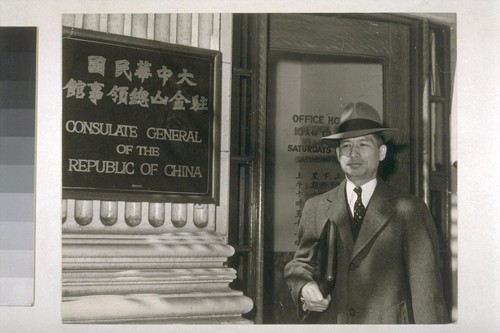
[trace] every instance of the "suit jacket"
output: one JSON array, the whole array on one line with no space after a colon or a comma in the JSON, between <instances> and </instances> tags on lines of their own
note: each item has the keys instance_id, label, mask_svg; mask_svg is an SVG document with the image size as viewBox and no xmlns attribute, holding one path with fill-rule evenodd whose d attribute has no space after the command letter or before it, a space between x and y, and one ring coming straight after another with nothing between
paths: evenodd
<instances>
[{"instance_id":1,"label":"suit jacket","mask_svg":"<svg viewBox=\"0 0 500 333\"><path fill-rule=\"evenodd\" d=\"M347 206L345 190L345 180L338 186L330 191L309 199L304 205L298 231L299 245L294 257L285 267L285 278L294 299L299 317L304 317L299 300L301 288L314 278L319 237L325 223L329 219L337 225L337 274L330 305L319 317L319 323L340 323L366 324L383 323L389 324L406 323L447 323L447 314L442 292L442 285L439 264L439 253L436 229L429 211L424 202L417 197L401 193L379 179L378 183L367 207L365 216L357 239L354 241L350 225L350 213Z\"/></svg>"}]
</instances>

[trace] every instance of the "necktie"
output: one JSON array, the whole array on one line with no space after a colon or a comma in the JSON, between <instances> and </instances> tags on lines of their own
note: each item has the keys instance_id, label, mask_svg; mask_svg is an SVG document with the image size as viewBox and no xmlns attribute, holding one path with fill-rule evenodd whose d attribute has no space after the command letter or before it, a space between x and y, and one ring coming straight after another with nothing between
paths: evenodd
<instances>
[{"instance_id":1,"label":"necktie","mask_svg":"<svg viewBox=\"0 0 500 333\"><path fill-rule=\"evenodd\" d=\"M364 217L366 211L365 207L362 202L362 191L361 187L355 187L354 191L357 195L357 200L355 201L354 210L354 216L353 216L355 224L355 229L359 231L360 226Z\"/></svg>"}]
</instances>

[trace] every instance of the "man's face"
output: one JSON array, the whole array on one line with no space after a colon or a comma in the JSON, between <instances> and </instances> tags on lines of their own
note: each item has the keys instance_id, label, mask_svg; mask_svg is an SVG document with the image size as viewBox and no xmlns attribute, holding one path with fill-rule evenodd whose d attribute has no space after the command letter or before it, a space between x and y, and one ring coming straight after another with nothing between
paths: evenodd
<instances>
[{"instance_id":1,"label":"man's face","mask_svg":"<svg viewBox=\"0 0 500 333\"><path fill-rule=\"evenodd\" d=\"M337 155L342 169L348 178L355 184L359 186L373 179L377 176L377 172L379 164L386 156L387 147L383 144L378 147L377 138L372 134L369 135L346 139L344 139L340 142L340 146L336 149Z\"/></svg>"}]
</instances>

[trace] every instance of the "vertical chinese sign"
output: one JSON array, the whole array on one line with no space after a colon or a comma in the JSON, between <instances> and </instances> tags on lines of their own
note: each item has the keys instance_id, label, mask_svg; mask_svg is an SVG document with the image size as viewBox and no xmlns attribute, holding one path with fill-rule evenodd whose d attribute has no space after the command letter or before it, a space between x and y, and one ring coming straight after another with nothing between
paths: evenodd
<instances>
[{"instance_id":1,"label":"vertical chinese sign","mask_svg":"<svg viewBox=\"0 0 500 333\"><path fill-rule=\"evenodd\" d=\"M218 190L217 185L219 165L218 151L220 119L220 52L115 35L71 29L66 29L63 41L63 188L66 197L104 199L130 196L141 197L150 201L160 200L177 202L217 203Z\"/></svg>"}]
</instances>

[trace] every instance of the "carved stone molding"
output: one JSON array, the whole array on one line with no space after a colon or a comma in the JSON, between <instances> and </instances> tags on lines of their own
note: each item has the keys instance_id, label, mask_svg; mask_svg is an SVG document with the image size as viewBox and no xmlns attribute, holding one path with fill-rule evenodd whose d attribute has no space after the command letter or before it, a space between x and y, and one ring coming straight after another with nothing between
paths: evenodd
<instances>
[{"instance_id":1,"label":"carved stone molding","mask_svg":"<svg viewBox=\"0 0 500 333\"><path fill-rule=\"evenodd\" d=\"M161 234L142 235L120 234L63 234L62 313L64 323L248 323L252 323L241 316L252 309L254 303L240 292L230 289L229 285L236 277L236 271L225 266L228 257L234 254L234 249L225 243L223 238L215 232L207 231L198 232L173 232Z\"/></svg>"}]
</instances>

